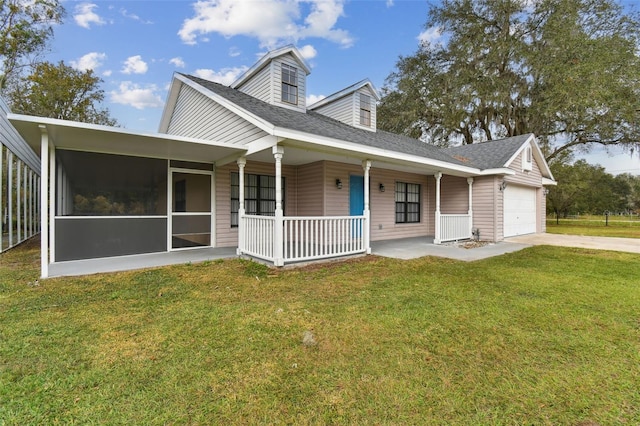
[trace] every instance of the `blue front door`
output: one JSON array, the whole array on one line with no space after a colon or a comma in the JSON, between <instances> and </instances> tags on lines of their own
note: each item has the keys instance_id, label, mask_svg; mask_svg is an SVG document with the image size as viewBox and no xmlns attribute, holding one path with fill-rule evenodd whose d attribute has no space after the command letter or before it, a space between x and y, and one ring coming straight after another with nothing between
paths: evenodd
<instances>
[{"instance_id":1,"label":"blue front door","mask_svg":"<svg viewBox=\"0 0 640 426\"><path fill-rule=\"evenodd\" d=\"M364 209L364 176L350 175L350 216L359 216L363 215Z\"/></svg>"},{"instance_id":2,"label":"blue front door","mask_svg":"<svg viewBox=\"0 0 640 426\"><path fill-rule=\"evenodd\" d=\"M361 216L364 212L364 176L350 175L349 185L350 191L350 199L350 216ZM352 236L357 238L361 236L361 232L360 226L356 226L354 222L352 229Z\"/></svg>"}]
</instances>

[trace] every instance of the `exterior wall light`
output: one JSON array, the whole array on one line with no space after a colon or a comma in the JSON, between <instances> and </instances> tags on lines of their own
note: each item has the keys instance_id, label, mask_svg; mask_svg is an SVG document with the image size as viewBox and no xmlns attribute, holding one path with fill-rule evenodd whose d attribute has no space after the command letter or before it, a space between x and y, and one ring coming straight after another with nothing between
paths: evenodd
<instances>
[{"instance_id":1,"label":"exterior wall light","mask_svg":"<svg viewBox=\"0 0 640 426\"><path fill-rule=\"evenodd\" d=\"M340 179L338 178L337 177L335 182L336 184L336 188L338 189L342 189L342 183Z\"/></svg>"},{"instance_id":2,"label":"exterior wall light","mask_svg":"<svg viewBox=\"0 0 640 426\"><path fill-rule=\"evenodd\" d=\"M504 191L507 186L507 182L503 180L501 184L500 184L498 188L500 192Z\"/></svg>"},{"instance_id":3,"label":"exterior wall light","mask_svg":"<svg viewBox=\"0 0 640 426\"><path fill-rule=\"evenodd\" d=\"M385 192L385 187L383 183L380 183L379 186L379 191L381 192Z\"/></svg>"}]
</instances>

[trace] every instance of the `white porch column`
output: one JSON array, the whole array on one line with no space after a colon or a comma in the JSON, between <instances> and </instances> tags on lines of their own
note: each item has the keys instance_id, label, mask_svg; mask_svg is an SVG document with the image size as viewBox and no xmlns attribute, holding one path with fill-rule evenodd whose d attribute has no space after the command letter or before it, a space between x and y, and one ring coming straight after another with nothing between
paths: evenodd
<instances>
[{"instance_id":1,"label":"white porch column","mask_svg":"<svg viewBox=\"0 0 640 426\"><path fill-rule=\"evenodd\" d=\"M364 209L363 214L365 218L363 226L363 231L364 247L367 254L371 254L370 239L370 176L371 160L363 160L362 165L364 172Z\"/></svg>"},{"instance_id":2,"label":"white porch column","mask_svg":"<svg viewBox=\"0 0 640 426\"><path fill-rule=\"evenodd\" d=\"M469 235L470 237L474 234L472 234L473 230L473 216L472 197L473 195L472 190L474 179L473 177L470 177L466 179L469 187L468 192L468 204L469 226Z\"/></svg>"},{"instance_id":3,"label":"white porch column","mask_svg":"<svg viewBox=\"0 0 640 426\"><path fill-rule=\"evenodd\" d=\"M441 183L442 174L443 173L439 172L434 175L436 182L436 192L435 225L435 229L434 244L441 244L440 224L441 220L440 203L441 193L440 195L441 189L440 187Z\"/></svg>"},{"instance_id":4,"label":"white porch column","mask_svg":"<svg viewBox=\"0 0 640 426\"><path fill-rule=\"evenodd\" d=\"M22 187L22 172L23 166L19 157L16 162L16 188L17 194L16 192L17 222L17 242L18 244L23 241L22 228L23 221L22 218L22 203L21 194L23 194Z\"/></svg>"},{"instance_id":5,"label":"white porch column","mask_svg":"<svg viewBox=\"0 0 640 426\"><path fill-rule=\"evenodd\" d=\"M238 221L238 243L237 254L240 255L243 253L244 248L245 223L244 219L245 213L245 198L244 171L246 163L246 157L241 157L237 159L237 163L239 171L239 198Z\"/></svg>"},{"instance_id":6,"label":"white porch column","mask_svg":"<svg viewBox=\"0 0 640 426\"><path fill-rule=\"evenodd\" d=\"M48 202L48 193L49 161L49 144L47 131L44 125L40 125L41 135L41 164L40 195L40 224L41 246L41 278L45 278L48 277L48 248L49 244L48 219L48 212L47 208Z\"/></svg>"},{"instance_id":7,"label":"white porch column","mask_svg":"<svg viewBox=\"0 0 640 426\"><path fill-rule=\"evenodd\" d=\"M275 214L274 235L274 266L284 266L283 237L283 229L284 223L283 219L282 196L282 164L281 164L284 151L284 147L275 145L272 150L275 160L275 170L276 200Z\"/></svg>"}]
</instances>

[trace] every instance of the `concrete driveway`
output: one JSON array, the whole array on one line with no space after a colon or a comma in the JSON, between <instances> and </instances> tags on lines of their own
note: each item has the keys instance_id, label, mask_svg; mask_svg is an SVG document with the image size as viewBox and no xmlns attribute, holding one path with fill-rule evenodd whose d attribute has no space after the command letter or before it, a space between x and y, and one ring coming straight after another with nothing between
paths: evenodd
<instances>
[{"instance_id":1,"label":"concrete driveway","mask_svg":"<svg viewBox=\"0 0 640 426\"><path fill-rule=\"evenodd\" d=\"M601 237L570 235L552 234L544 233L546 234L533 234L507 238L503 241L513 243L533 245L547 245L582 248L596 249L617 251L635 253L640 253L640 239L628 238Z\"/></svg>"}]
</instances>

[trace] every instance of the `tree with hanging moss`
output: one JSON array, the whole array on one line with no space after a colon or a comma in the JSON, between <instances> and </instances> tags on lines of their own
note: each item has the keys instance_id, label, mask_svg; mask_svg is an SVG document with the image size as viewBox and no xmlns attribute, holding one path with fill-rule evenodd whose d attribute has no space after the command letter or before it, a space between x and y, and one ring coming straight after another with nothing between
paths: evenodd
<instances>
[{"instance_id":1,"label":"tree with hanging moss","mask_svg":"<svg viewBox=\"0 0 640 426\"><path fill-rule=\"evenodd\" d=\"M436 40L423 43L415 54L399 58L396 70L387 78L378 112L378 127L412 136L439 145L466 144L529 133L537 134L547 159L568 158L567 152L587 152L594 146L622 146L631 152L640 148L640 60L638 53L640 34L640 17L612 0L549 0L533 2L526 0L443 0L440 4L431 6L425 26L441 36Z\"/></svg>"}]
</instances>

